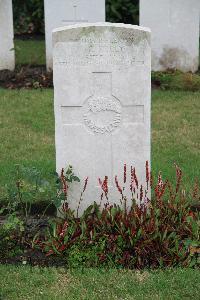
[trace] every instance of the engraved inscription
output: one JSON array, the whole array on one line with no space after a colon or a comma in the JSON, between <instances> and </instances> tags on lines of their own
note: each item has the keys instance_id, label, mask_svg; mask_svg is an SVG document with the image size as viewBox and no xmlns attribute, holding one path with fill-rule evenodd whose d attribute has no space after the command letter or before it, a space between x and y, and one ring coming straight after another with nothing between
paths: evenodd
<instances>
[{"instance_id":1,"label":"engraved inscription","mask_svg":"<svg viewBox=\"0 0 200 300\"><path fill-rule=\"evenodd\" d=\"M87 109L86 113L84 113L83 117L85 125L91 130L95 133L99 133L101 134L114 132L113 131L120 125L121 121L121 107L119 101L113 97L100 97L102 96L96 97L94 96L89 99L87 103Z\"/></svg>"},{"instance_id":2,"label":"engraved inscription","mask_svg":"<svg viewBox=\"0 0 200 300\"><path fill-rule=\"evenodd\" d=\"M66 68L78 66L83 66L95 65L99 66L104 65L117 65L121 66L132 65L144 65L144 54L145 42L143 41L140 46L132 44L125 43L123 41L116 43L116 41L102 40L90 40L82 40L75 42L68 42L68 44L62 43L58 43L55 47L55 59L54 61L55 65L63 66Z\"/></svg>"}]
</instances>

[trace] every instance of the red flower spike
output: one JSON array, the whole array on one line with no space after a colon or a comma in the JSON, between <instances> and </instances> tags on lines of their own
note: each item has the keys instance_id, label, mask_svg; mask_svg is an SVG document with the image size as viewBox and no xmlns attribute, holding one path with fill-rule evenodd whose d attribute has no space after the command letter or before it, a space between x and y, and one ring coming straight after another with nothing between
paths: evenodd
<instances>
[{"instance_id":1,"label":"red flower spike","mask_svg":"<svg viewBox=\"0 0 200 300\"><path fill-rule=\"evenodd\" d=\"M105 177L102 188L103 188L104 193L107 194L108 192L108 176L105 176Z\"/></svg>"},{"instance_id":2,"label":"red flower spike","mask_svg":"<svg viewBox=\"0 0 200 300\"><path fill-rule=\"evenodd\" d=\"M146 161L146 177L147 189L149 185L150 176L149 167L148 161Z\"/></svg>"},{"instance_id":3,"label":"red flower spike","mask_svg":"<svg viewBox=\"0 0 200 300\"><path fill-rule=\"evenodd\" d=\"M62 228L60 235L60 237L64 237L65 234L68 226L68 222L65 221Z\"/></svg>"},{"instance_id":4,"label":"red flower spike","mask_svg":"<svg viewBox=\"0 0 200 300\"><path fill-rule=\"evenodd\" d=\"M168 183L168 181L166 181L163 185L159 195L159 197L160 199L163 195L165 191L166 187Z\"/></svg>"},{"instance_id":5,"label":"red flower spike","mask_svg":"<svg viewBox=\"0 0 200 300\"><path fill-rule=\"evenodd\" d=\"M119 184L117 177L116 175L115 177L115 183L117 188L120 193L121 195L122 193L122 189Z\"/></svg>"},{"instance_id":6,"label":"red flower spike","mask_svg":"<svg viewBox=\"0 0 200 300\"><path fill-rule=\"evenodd\" d=\"M126 177L127 172L127 168L125 163L124 165L124 183L126 183L127 175Z\"/></svg>"},{"instance_id":7,"label":"red flower spike","mask_svg":"<svg viewBox=\"0 0 200 300\"><path fill-rule=\"evenodd\" d=\"M140 191L140 203L143 199L143 186L141 184Z\"/></svg>"},{"instance_id":8,"label":"red flower spike","mask_svg":"<svg viewBox=\"0 0 200 300\"><path fill-rule=\"evenodd\" d=\"M62 210L65 212L67 212L68 208L68 203L64 202L62 205Z\"/></svg>"},{"instance_id":9,"label":"red flower spike","mask_svg":"<svg viewBox=\"0 0 200 300\"><path fill-rule=\"evenodd\" d=\"M107 196L108 192L108 176L105 176L105 178L103 182L102 182L100 178L98 180L101 187L106 196Z\"/></svg>"},{"instance_id":10,"label":"red flower spike","mask_svg":"<svg viewBox=\"0 0 200 300\"><path fill-rule=\"evenodd\" d=\"M135 167L133 171L134 180L136 184L137 190L138 188L138 180L136 174L136 172Z\"/></svg>"},{"instance_id":11,"label":"red flower spike","mask_svg":"<svg viewBox=\"0 0 200 300\"><path fill-rule=\"evenodd\" d=\"M83 189L83 194L85 192L88 182L88 176L85 180L84 188Z\"/></svg>"},{"instance_id":12,"label":"red flower spike","mask_svg":"<svg viewBox=\"0 0 200 300\"><path fill-rule=\"evenodd\" d=\"M134 189L134 170L132 166L131 167L131 180L130 189L132 193Z\"/></svg>"}]
</instances>

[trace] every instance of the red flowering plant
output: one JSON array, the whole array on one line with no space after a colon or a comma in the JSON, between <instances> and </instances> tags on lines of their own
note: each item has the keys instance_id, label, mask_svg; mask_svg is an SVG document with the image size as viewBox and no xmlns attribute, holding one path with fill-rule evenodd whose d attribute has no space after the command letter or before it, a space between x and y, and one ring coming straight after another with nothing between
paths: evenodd
<instances>
[{"instance_id":1,"label":"red flowering plant","mask_svg":"<svg viewBox=\"0 0 200 300\"><path fill-rule=\"evenodd\" d=\"M61 215L65 214L68 210L68 195L70 184L72 184L74 182L80 182L80 180L74 173L73 168L70 164L66 171L62 168L60 177L57 177L57 190L56 201L54 201L54 203ZM85 180L84 186L82 191L80 197L77 209L77 215L78 217L78 213L80 206L80 205L83 199L83 195L86 189L88 182L88 176Z\"/></svg>"},{"instance_id":2,"label":"red flowering plant","mask_svg":"<svg viewBox=\"0 0 200 300\"><path fill-rule=\"evenodd\" d=\"M101 200L104 195L108 202L103 207L99 204L95 203L87 208L81 217L74 216L72 211L68 208L65 219L59 220L51 226L44 238L37 242L37 246L49 255L63 255L69 263L75 260L81 261L85 264L91 266L95 254L95 266L107 265L117 267L138 268L167 266L168 267L180 265L183 266L199 265L200 234L199 209L192 207L189 197L182 189L182 171L176 164L176 183L174 188L167 180L163 180L161 172L158 175L158 179L154 181L147 161L146 166L146 187L140 184L134 167L131 167L130 174L130 189L132 197L132 203L131 207L127 208L127 200L125 194L125 188L128 178L127 166L124 164L124 169L123 184L119 183L117 175L115 178L116 187L120 194L122 205L110 205L108 201L108 177L98 180L102 190ZM200 200L198 185L196 181L194 191L190 195L196 202ZM148 194L151 190L151 200L148 199ZM87 184L86 179L83 191L85 191ZM80 254L82 258L76 258Z\"/></svg>"}]
</instances>

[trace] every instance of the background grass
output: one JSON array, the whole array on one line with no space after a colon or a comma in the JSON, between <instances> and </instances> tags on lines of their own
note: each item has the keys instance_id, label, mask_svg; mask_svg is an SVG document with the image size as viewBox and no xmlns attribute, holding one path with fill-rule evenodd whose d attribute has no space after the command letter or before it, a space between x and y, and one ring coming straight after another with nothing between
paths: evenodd
<instances>
[{"instance_id":1,"label":"background grass","mask_svg":"<svg viewBox=\"0 0 200 300\"><path fill-rule=\"evenodd\" d=\"M45 51L45 41L43 40L36 40L38 41L32 40L24 40L16 39L15 42L16 65L44 65L46 64Z\"/></svg>"},{"instance_id":2,"label":"background grass","mask_svg":"<svg viewBox=\"0 0 200 300\"><path fill-rule=\"evenodd\" d=\"M41 170L44 176L50 178L55 169L54 119L53 108L53 90L49 89L37 90L10 90L0 89L0 185L2 186L11 181L14 165L19 163L28 166L34 166ZM196 177L200 177L200 151L199 140L200 124L199 120L200 102L200 92L163 91L155 90L152 96L152 168L155 175L161 170L164 176L173 179L175 176L175 171L173 167L174 161L182 168L185 175L185 180L186 186L190 186Z\"/></svg>"},{"instance_id":3,"label":"background grass","mask_svg":"<svg viewBox=\"0 0 200 300\"><path fill-rule=\"evenodd\" d=\"M173 163L176 162L182 169L185 176L185 184L191 184L195 177L200 178L200 123L199 119L200 105L200 93L177 91L154 91L152 97L152 166L155 175L159 170L163 171L163 175L171 179L174 177Z\"/></svg>"},{"instance_id":4,"label":"background grass","mask_svg":"<svg viewBox=\"0 0 200 300\"><path fill-rule=\"evenodd\" d=\"M57 299L61 300L67 299L69 300L74 299L90 299L94 300L99 299L111 300L118 299L128 300L147 299L199 299L200 289L200 274L199 270L187 269L181 269L167 270L164 272L159 270L155 271L146 271L142 272L136 271L101 270L93 269L76 270L67 271L63 269L28 267L0 266L0 299L4 300L11 299L13 300L18 299L22 300L35 299Z\"/></svg>"},{"instance_id":5,"label":"background grass","mask_svg":"<svg viewBox=\"0 0 200 300\"><path fill-rule=\"evenodd\" d=\"M1 187L12 180L12 173L15 164L23 164L26 166L34 166L39 169L41 169L44 176L51 177L49 173L55 171L55 156L54 133L53 97L53 90L10 90L0 89L0 169L0 185Z\"/></svg>"}]
</instances>

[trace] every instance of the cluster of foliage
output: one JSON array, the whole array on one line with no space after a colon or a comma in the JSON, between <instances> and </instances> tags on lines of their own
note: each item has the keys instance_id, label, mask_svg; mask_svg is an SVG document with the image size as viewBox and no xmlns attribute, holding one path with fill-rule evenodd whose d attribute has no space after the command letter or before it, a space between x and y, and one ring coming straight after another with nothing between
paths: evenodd
<instances>
[{"instance_id":1,"label":"cluster of foliage","mask_svg":"<svg viewBox=\"0 0 200 300\"><path fill-rule=\"evenodd\" d=\"M44 1L38 0L31 0L27 1L19 0L13 0L13 5L14 25L15 33L18 34L30 34L35 33L39 34L44 33Z\"/></svg>"},{"instance_id":2,"label":"cluster of foliage","mask_svg":"<svg viewBox=\"0 0 200 300\"><path fill-rule=\"evenodd\" d=\"M121 205L109 205L109 190L108 177L98 180L102 191L100 204L95 203L87 208L81 217L79 211L88 182L88 177L85 180L76 212L69 209L69 187L74 182L80 182L79 178L75 175L70 165L65 172L63 168L60 176L56 175L56 184L52 186L41 178L41 174L34 168L16 167L15 185L13 189L8 188L8 205L1 208L0 214L6 217L4 223L0 227L1 234L0 243L1 257L14 256L20 253L22 254L27 247L33 251L40 251L45 254L47 258L51 257L62 261L70 267L85 266L90 267L99 266L105 266L121 268L134 268L184 266L200 266L200 230L199 207L200 193L197 181L191 193L186 193L182 188L182 170L176 165L176 183L173 187L168 180L163 180L160 172L157 180L153 180L147 161L146 166L146 186L140 185L136 174L135 168L131 167L130 182L128 182L129 173L125 164L122 183L115 176L115 183L120 196ZM54 212L60 209L63 218L52 217L42 230L39 225L34 228L31 223L31 232L27 231L29 220L35 201L46 193L49 193L50 201L39 218L39 221L44 217L50 205L54 207ZM128 183L131 193L131 206L126 197L126 187ZM151 190L151 200L148 198Z\"/></svg>"},{"instance_id":3,"label":"cluster of foliage","mask_svg":"<svg viewBox=\"0 0 200 300\"><path fill-rule=\"evenodd\" d=\"M14 24L16 34L39 34L44 33L44 1L38 0L31 0L27 1L19 0L13 0ZM132 24L138 24L139 16L139 0L106 0L106 20L109 22L120 22Z\"/></svg>"},{"instance_id":4,"label":"cluster of foliage","mask_svg":"<svg viewBox=\"0 0 200 300\"><path fill-rule=\"evenodd\" d=\"M8 213L10 216L12 213L19 212L22 216L28 217L31 213L34 208L34 206L43 202L43 199L49 199L48 206L50 206L54 200L54 196L56 192L56 185L51 183L42 177L41 172L34 167L26 167L22 165L16 165L12 174L10 183L5 186L4 191L4 201L1 201L1 212ZM54 175L58 178L56 172Z\"/></svg>"},{"instance_id":5,"label":"cluster of foliage","mask_svg":"<svg viewBox=\"0 0 200 300\"><path fill-rule=\"evenodd\" d=\"M152 72L152 84L164 90L178 90L195 91L199 91L200 89L200 78L199 74L185 73L175 70L169 70L165 72Z\"/></svg>"},{"instance_id":6,"label":"cluster of foliage","mask_svg":"<svg viewBox=\"0 0 200 300\"><path fill-rule=\"evenodd\" d=\"M67 198L64 193L60 192L63 188L62 176L58 176L58 173L52 174L51 183L42 177L41 172L34 167L26 167L22 165L16 165L9 184L4 187L4 200L1 198L0 207L0 259L15 257L17 255L24 252L28 248L32 248L32 240L39 230L41 235L41 227L43 229L48 223L49 218L53 219L56 215L57 210ZM80 181L78 177L75 175L71 166L69 166L65 173L65 178L69 184L75 181Z\"/></svg>"},{"instance_id":7,"label":"cluster of foliage","mask_svg":"<svg viewBox=\"0 0 200 300\"><path fill-rule=\"evenodd\" d=\"M137 25L139 24L139 0L106 0L106 20L110 22L114 22L118 23L118 22Z\"/></svg>"},{"instance_id":8,"label":"cluster of foliage","mask_svg":"<svg viewBox=\"0 0 200 300\"><path fill-rule=\"evenodd\" d=\"M52 185L41 176L41 172L34 167L31 168L20 165L16 165L12 174L11 182L4 187L4 200L2 199L0 203L0 259L11 257L23 252L24 248L31 245L31 241L27 234L27 225L28 225L30 216L40 214L42 218L46 212L53 214L55 211L55 206L52 204L54 199L52 196L56 190L56 186ZM43 202L44 198L49 200L49 202Z\"/></svg>"},{"instance_id":9,"label":"cluster of foliage","mask_svg":"<svg viewBox=\"0 0 200 300\"><path fill-rule=\"evenodd\" d=\"M102 182L99 178L100 185L102 189L102 198L105 197L107 202L102 208L100 204L95 203L87 208L81 217L78 217L78 206L76 217L75 212L69 209L67 201L68 182L63 172L61 176L61 182L63 186L61 192L64 200L62 208L65 214L62 219L53 222L49 227L45 236L41 237L39 233L35 238L34 242L37 247L48 255L60 256L65 258L68 265L72 267L82 265L89 267L102 266L134 268L184 266L190 266L199 265L200 230L199 215L198 209L192 209L188 196L181 188L182 172L176 165L176 185L174 189L168 180L163 181L160 173L155 185L148 170L148 163L146 166L146 188L139 186L137 177L134 168L131 169L131 178L130 187L132 194L132 205L128 208L125 194L125 188L120 185L117 177L115 178L116 186L121 196L121 205L110 205L108 200L109 190L107 176ZM200 200L198 185L196 184L191 197L194 200ZM82 200L82 196L87 186L88 178L86 178L79 204ZM148 198L148 191L151 186L152 192L152 197L151 202ZM124 166L124 184L127 179L126 170L126 166Z\"/></svg>"}]
</instances>

